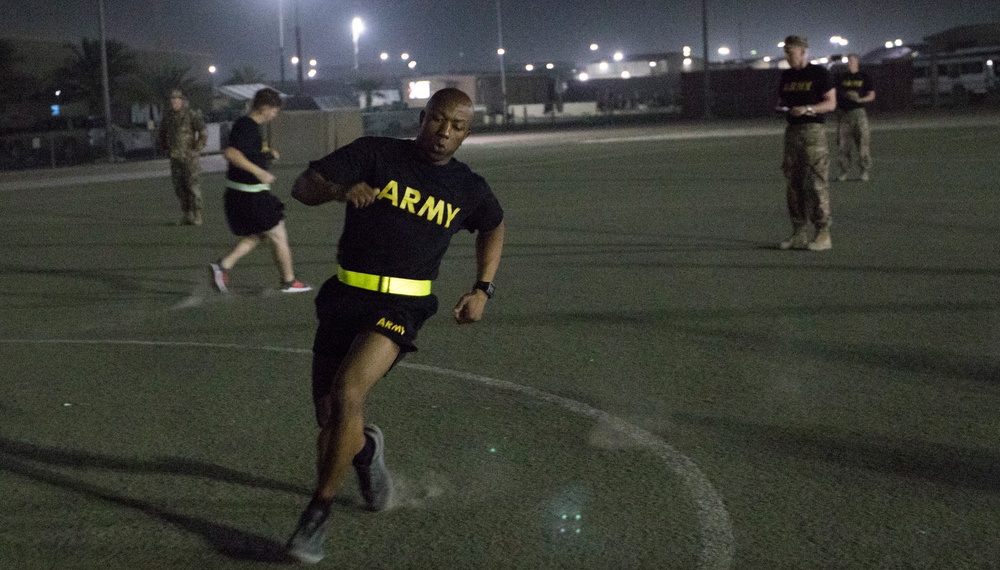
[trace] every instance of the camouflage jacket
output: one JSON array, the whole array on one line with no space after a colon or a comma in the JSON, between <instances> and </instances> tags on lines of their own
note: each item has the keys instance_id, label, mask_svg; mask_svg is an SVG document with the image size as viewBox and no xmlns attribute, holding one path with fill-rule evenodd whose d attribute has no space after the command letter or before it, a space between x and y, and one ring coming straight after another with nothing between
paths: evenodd
<instances>
[{"instance_id":1,"label":"camouflage jacket","mask_svg":"<svg viewBox=\"0 0 1000 570\"><path fill-rule=\"evenodd\" d=\"M165 113L160 126L159 137L160 148L168 152L171 159L189 159L191 151L202 152L207 142L207 131L203 116L200 111L188 108L175 112L169 108Z\"/></svg>"}]
</instances>

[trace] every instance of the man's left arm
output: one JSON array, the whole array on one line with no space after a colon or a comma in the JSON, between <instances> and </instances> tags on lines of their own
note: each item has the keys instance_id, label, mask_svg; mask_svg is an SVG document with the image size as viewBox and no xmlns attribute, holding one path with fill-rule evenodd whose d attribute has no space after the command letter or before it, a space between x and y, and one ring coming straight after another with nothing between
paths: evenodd
<instances>
[{"instance_id":1,"label":"man's left arm","mask_svg":"<svg viewBox=\"0 0 1000 570\"><path fill-rule=\"evenodd\" d=\"M198 157L207 145L207 127L202 114L199 112L195 112L193 119L192 130L195 131L196 136L196 140L194 141L193 154Z\"/></svg>"},{"instance_id":2,"label":"man's left arm","mask_svg":"<svg viewBox=\"0 0 1000 570\"><path fill-rule=\"evenodd\" d=\"M490 283L494 280L500 263L504 240L505 226L503 221L493 230L478 232L476 237L477 281ZM454 309L454 316L457 324L467 324L476 322L482 319L488 298L486 291L475 288L469 292L463 295Z\"/></svg>"}]
</instances>

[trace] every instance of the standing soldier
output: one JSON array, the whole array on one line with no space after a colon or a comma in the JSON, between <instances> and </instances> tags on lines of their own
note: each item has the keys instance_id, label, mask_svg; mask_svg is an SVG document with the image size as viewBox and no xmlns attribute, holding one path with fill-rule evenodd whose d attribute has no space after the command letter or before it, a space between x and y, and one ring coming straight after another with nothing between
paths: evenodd
<instances>
[{"instance_id":1,"label":"standing soldier","mask_svg":"<svg viewBox=\"0 0 1000 570\"><path fill-rule=\"evenodd\" d=\"M838 161L840 170L839 181L845 181L856 157L861 172L860 179L865 182L869 181L872 162L870 154L870 131L865 105L875 100L876 93L871 87L871 82L868 76L860 70L858 54L848 54L848 73L839 76L837 80L837 107L838 127L837 131L838 149Z\"/></svg>"},{"instance_id":2,"label":"standing soldier","mask_svg":"<svg viewBox=\"0 0 1000 570\"><path fill-rule=\"evenodd\" d=\"M201 111L190 108L186 98L180 89L173 89L170 94L170 109L164 114L159 133L159 146L169 152L172 182L183 213L179 225L202 225L202 198L199 181L200 175L200 154L207 142L207 130Z\"/></svg>"},{"instance_id":3,"label":"standing soldier","mask_svg":"<svg viewBox=\"0 0 1000 570\"><path fill-rule=\"evenodd\" d=\"M778 109L786 113L787 125L784 136L784 154L782 166L787 182L787 205L793 229L791 237L779 244L780 249L807 249L814 252L833 248L829 228L832 222L829 195L829 153L823 115L836 109L836 92L832 75L826 68L809 62L806 56L808 44L805 38L792 35L785 39L784 52L790 68L782 72L780 85ZM815 226L816 234L810 242L807 228L809 221Z\"/></svg>"}]
</instances>

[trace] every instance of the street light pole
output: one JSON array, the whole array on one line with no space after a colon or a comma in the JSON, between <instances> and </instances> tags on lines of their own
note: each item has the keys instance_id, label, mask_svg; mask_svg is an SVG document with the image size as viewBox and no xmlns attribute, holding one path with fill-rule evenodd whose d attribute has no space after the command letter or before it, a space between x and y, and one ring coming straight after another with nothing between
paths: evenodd
<instances>
[{"instance_id":1,"label":"street light pole","mask_svg":"<svg viewBox=\"0 0 1000 570\"><path fill-rule=\"evenodd\" d=\"M110 100L109 77L107 56L106 35L105 17L103 0L98 0L99 8L100 32L100 39L101 73L105 122L105 128L106 150L109 161L113 162L115 159L112 134L112 121L110 105Z\"/></svg>"},{"instance_id":2,"label":"street light pole","mask_svg":"<svg viewBox=\"0 0 1000 570\"><path fill-rule=\"evenodd\" d=\"M353 53L354 58L353 60L354 70L358 72L359 66L359 39L361 34L364 30L364 23L360 17L354 17L352 21L352 36L354 52Z\"/></svg>"},{"instance_id":3,"label":"street light pole","mask_svg":"<svg viewBox=\"0 0 1000 570\"><path fill-rule=\"evenodd\" d=\"M707 6L707 0L702 0L703 56L703 101L704 111L703 118L711 118L711 99L709 69L708 25Z\"/></svg>"},{"instance_id":4,"label":"street light pole","mask_svg":"<svg viewBox=\"0 0 1000 570\"><path fill-rule=\"evenodd\" d=\"M296 56L298 60L297 69L297 78L299 90L299 94L304 93L303 62L301 44L301 36L299 12L299 0L295 0L295 25L296 47Z\"/></svg>"},{"instance_id":5,"label":"street light pole","mask_svg":"<svg viewBox=\"0 0 1000 570\"><path fill-rule=\"evenodd\" d=\"M283 9L283 4L282 0L278 0L279 32L279 59L280 81L283 85L285 81L285 66L284 43L284 32Z\"/></svg>"},{"instance_id":6,"label":"street light pole","mask_svg":"<svg viewBox=\"0 0 1000 570\"><path fill-rule=\"evenodd\" d=\"M498 48L497 52L499 56L500 68L501 89L502 101L502 123L507 124L507 95L505 71L504 57L505 51L503 43L501 11L500 0L496 0L497 21L498 35Z\"/></svg>"}]
</instances>

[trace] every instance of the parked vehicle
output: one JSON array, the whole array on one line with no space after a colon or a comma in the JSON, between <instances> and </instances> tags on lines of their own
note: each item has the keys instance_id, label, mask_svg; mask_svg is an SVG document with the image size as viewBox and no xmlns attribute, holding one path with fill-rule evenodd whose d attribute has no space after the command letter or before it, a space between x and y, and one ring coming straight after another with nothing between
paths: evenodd
<instances>
[{"instance_id":1,"label":"parked vehicle","mask_svg":"<svg viewBox=\"0 0 1000 570\"><path fill-rule=\"evenodd\" d=\"M985 98L987 94L998 89L998 74L996 69L1000 64L1000 45L991 47L963 49L940 53L936 55L937 75L937 93L965 101ZM932 72L932 66L935 62L929 50L921 50L915 54L913 61L914 78L913 83L914 96L930 96L934 93L932 84L935 79Z\"/></svg>"}]
</instances>

